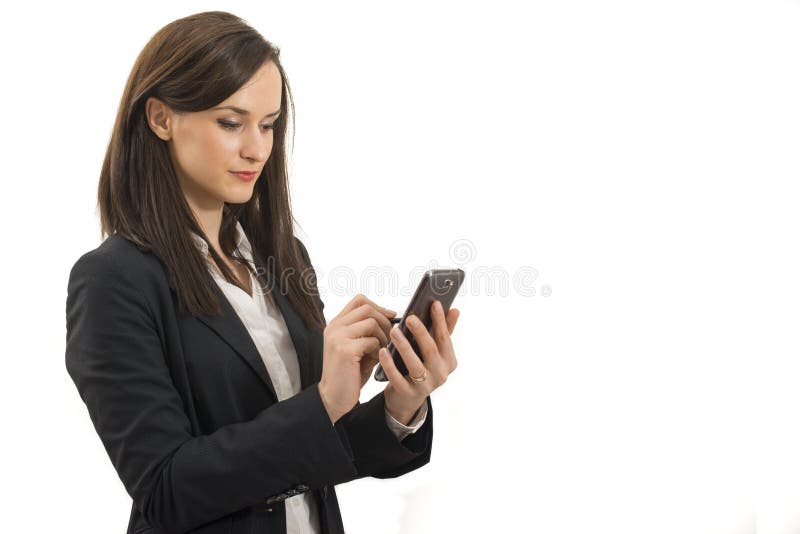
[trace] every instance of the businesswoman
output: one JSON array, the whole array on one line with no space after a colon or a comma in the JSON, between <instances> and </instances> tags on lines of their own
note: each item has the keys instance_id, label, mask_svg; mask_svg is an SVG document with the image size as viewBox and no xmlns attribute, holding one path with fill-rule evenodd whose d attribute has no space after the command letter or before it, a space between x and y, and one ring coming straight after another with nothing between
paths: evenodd
<instances>
[{"instance_id":1,"label":"businesswoman","mask_svg":"<svg viewBox=\"0 0 800 534\"><path fill-rule=\"evenodd\" d=\"M411 374L403 377L385 353L394 313L358 294L327 324L308 252L294 235L287 180L286 145L291 95L277 49L241 19L224 12L205 12L177 20L157 32L139 55L125 87L101 172L98 199L104 242L75 261L68 281L66 365L112 462L133 502L127 533L343 533L334 485L363 477L394 478L428 463L431 454L433 415L430 395L457 366L450 337L459 313L433 304L434 332L409 324L423 354L415 354L404 337L394 339ZM379 360L390 378L386 388L368 402L359 404L359 392Z\"/></svg>"}]
</instances>

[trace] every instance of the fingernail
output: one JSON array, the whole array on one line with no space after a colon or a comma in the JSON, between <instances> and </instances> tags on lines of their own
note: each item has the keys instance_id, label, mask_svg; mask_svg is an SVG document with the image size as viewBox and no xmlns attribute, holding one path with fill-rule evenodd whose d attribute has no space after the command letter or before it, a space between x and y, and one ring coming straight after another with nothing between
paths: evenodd
<instances>
[{"instance_id":1,"label":"fingernail","mask_svg":"<svg viewBox=\"0 0 800 534\"><path fill-rule=\"evenodd\" d=\"M407 320L407 321L412 327L416 327L420 324L418 320L415 316L410 316Z\"/></svg>"}]
</instances>

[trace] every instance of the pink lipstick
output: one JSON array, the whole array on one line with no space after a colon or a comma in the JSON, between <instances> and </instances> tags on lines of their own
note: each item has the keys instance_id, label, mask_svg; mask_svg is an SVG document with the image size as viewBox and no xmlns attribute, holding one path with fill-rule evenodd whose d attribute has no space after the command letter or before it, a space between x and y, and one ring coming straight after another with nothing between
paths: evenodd
<instances>
[{"instance_id":1,"label":"pink lipstick","mask_svg":"<svg viewBox=\"0 0 800 534\"><path fill-rule=\"evenodd\" d=\"M254 171L250 172L242 172L228 171L232 174L244 181L251 181L257 177L258 173Z\"/></svg>"}]
</instances>

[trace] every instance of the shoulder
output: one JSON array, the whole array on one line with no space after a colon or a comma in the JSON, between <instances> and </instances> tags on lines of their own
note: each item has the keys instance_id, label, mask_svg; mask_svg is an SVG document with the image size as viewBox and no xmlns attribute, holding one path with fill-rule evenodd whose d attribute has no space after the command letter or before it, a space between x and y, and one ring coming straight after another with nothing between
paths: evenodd
<instances>
[{"instance_id":1,"label":"shoulder","mask_svg":"<svg viewBox=\"0 0 800 534\"><path fill-rule=\"evenodd\" d=\"M157 257L126 238L118 235L111 235L102 242L98 247L84 253L74 262L69 274L70 288L77 280L88 281L101 287L125 285L134 288L145 295L167 289L165 268Z\"/></svg>"},{"instance_id":2,"label":"shoulder","mask_svg":"<svg viewBox=\"0 0 800 534\"><path fill-rule=\"evenodd\" d=\"M300 252L306 263L310 265L310 260L308 252L305 246L301 240L296 236L294 236L295 241Z\"/></svg>"}]
</instances>

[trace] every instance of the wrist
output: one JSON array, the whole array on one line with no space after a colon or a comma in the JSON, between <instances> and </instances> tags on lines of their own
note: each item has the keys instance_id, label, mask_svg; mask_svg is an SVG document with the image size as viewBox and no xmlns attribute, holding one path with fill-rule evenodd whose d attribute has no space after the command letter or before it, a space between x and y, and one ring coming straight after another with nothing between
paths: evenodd
<instances>
[{"instance_id":1,"label":"wrist","mask_svg":"<svg viewBox=\"0 0 800 534\"><path fill-rule=\"evenodd\" d=\"M319 394L325 409L328 415L332 425L334 424L346 413L336 408L334 404L329 399L328 392L326 387L323 382L319 382L318 385Z\"/></svg>"},{"instance_id":2,"label":"wrist","mask_svg":"<svg viewBox=\"0 0 800 534\"><path fill-rule=\"evenodd\" d=\"M411 421L425 402L425 397L421 400L417 399L410 402L398 399L395 393L387 386L384 392L384 396L385 408L389 415L402 424L407 426Z\"/></svg>"}]
</instances>

